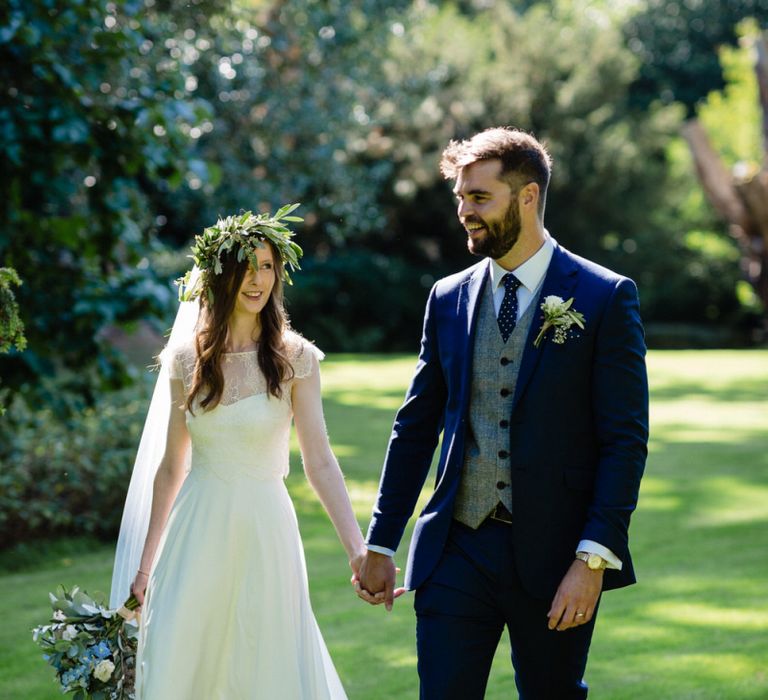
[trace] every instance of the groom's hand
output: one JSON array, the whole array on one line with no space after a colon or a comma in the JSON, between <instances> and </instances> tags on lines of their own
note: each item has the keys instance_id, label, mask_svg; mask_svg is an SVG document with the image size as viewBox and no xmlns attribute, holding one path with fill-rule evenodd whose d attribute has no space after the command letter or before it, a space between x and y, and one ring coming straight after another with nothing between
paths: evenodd
<instances>
[{"instance_id":1,"label":"groom's hand","mask_svg":"<svg viewBox=\"0 0 768 700\"><path fill-rule=\"evenodd\" d=\"M383 602L387 610L391 611L394 599L403 593L404 589L395 590L396 568L392 557L376 552L368 551L365 555L359 569L357 576L353 578L357 595L362 599L373 605L377 605Z\"/></svg>"},{"instance_id":2,"label":"groom's hand","mask_svg":"<svg viewBox=\"0 0 768 700\"><path fill-rule=\"evenodd\" d=\"M603 578L603 570L594 571L589 569L583 561L575 559L559 586L552 603L548 616L549 620L548 629L562 631L588 623L593 617L602 588Z\"/></svg>"}]
</instances>

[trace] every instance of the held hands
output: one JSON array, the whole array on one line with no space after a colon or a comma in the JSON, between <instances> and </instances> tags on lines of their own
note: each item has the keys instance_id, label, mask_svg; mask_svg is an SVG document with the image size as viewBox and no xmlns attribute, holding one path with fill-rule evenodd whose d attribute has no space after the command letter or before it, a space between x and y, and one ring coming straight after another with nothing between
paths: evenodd
<instances>
[{"instance_id":1,"label":"held hands","mask_svg":"<svg viewBox=\"0 0 768 700\"><path fill-rule=\"evenodd\" d=\"M562 631L582 625L590 621L593 617L602 588L603 570L590 570L582 560L575 559L560 584L554 598L548 614L549 621L548 626L550 630Z\"/></svg>"},{"instance_id":2,"label":"held hands","mask_svg":"<svg viewBox=\"0 0 768 700\"><path fill-rule=\"evenodd\" d=\"M392 557L372 551L366 551L363 555L357 572L350 562L354 572L351 581L358 597L372 605L384 604L387 611L392 611L393 601L405 592L406 588L395 588L395 578L400 569L395 566Z\"/></svg>"}]
</instances>

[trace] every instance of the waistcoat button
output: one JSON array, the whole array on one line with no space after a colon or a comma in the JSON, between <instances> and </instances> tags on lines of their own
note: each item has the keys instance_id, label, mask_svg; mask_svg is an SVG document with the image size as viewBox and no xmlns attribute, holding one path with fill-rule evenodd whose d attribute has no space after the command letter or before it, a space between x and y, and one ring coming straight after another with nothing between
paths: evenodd
<instances>
[{"instance_id":1,"label":"waistcoat button","mask_svg":"<svg viewBox=\"0 0 768 700\"><path fill-rule=\"evenodd\" d=\"M496 485L497 489L501 490L505 488L506 488L507 484L505 482L501 481L498 481Z\"/></svg>"}]
</instances>

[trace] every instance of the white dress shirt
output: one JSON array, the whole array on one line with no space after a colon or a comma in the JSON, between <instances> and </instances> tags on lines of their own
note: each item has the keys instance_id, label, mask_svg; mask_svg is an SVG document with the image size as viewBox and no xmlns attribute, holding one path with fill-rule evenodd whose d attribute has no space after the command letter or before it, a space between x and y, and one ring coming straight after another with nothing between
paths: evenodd
<instances>
[{"instance_id":1,"label":"white dress shirt","mask_svg":"<svg viewBox=\"0 0 768 700\"><path fill-rule=\"evenodd\" d=\"M516 292L518 305L517 314L517 321L521 318L532 302L537 298L543 283L554 252L554 242L547 232L543 244L536 253L515 269L511 271L521 283ZM509 271L500 266L495 260L490 259L489 272L493 293L493 300L495 312L497 316L505 293L503 278ZM582 551L599 555L608 562L607 568L622 569L622 562L611 550L596 542L589 540L581 540L576 551ZM366 544L369 550L394 557L394 551L382 546L371 544Z\"/></svg>"}]
</instances>

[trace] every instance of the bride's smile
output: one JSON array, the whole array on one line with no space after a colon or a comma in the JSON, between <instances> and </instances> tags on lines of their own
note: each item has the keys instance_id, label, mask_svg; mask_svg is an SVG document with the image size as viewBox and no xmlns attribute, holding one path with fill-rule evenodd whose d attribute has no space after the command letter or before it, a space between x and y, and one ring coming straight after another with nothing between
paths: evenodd
<instances>
[{"instance_id":1,"label":"bride's smile","mask_svg":"<svg viewBox=\"0 0 768 700\"><path fill-rule=\"evenodd\" d=\"M275 270L272 250L270 246L265 246L256 250L256 255L258 267L254 267L253 261L248 267L243 278L235 304L235 313L241 313L251 315L261 313L268 301L275 282Z\"/></svg>"}]
</instances>

